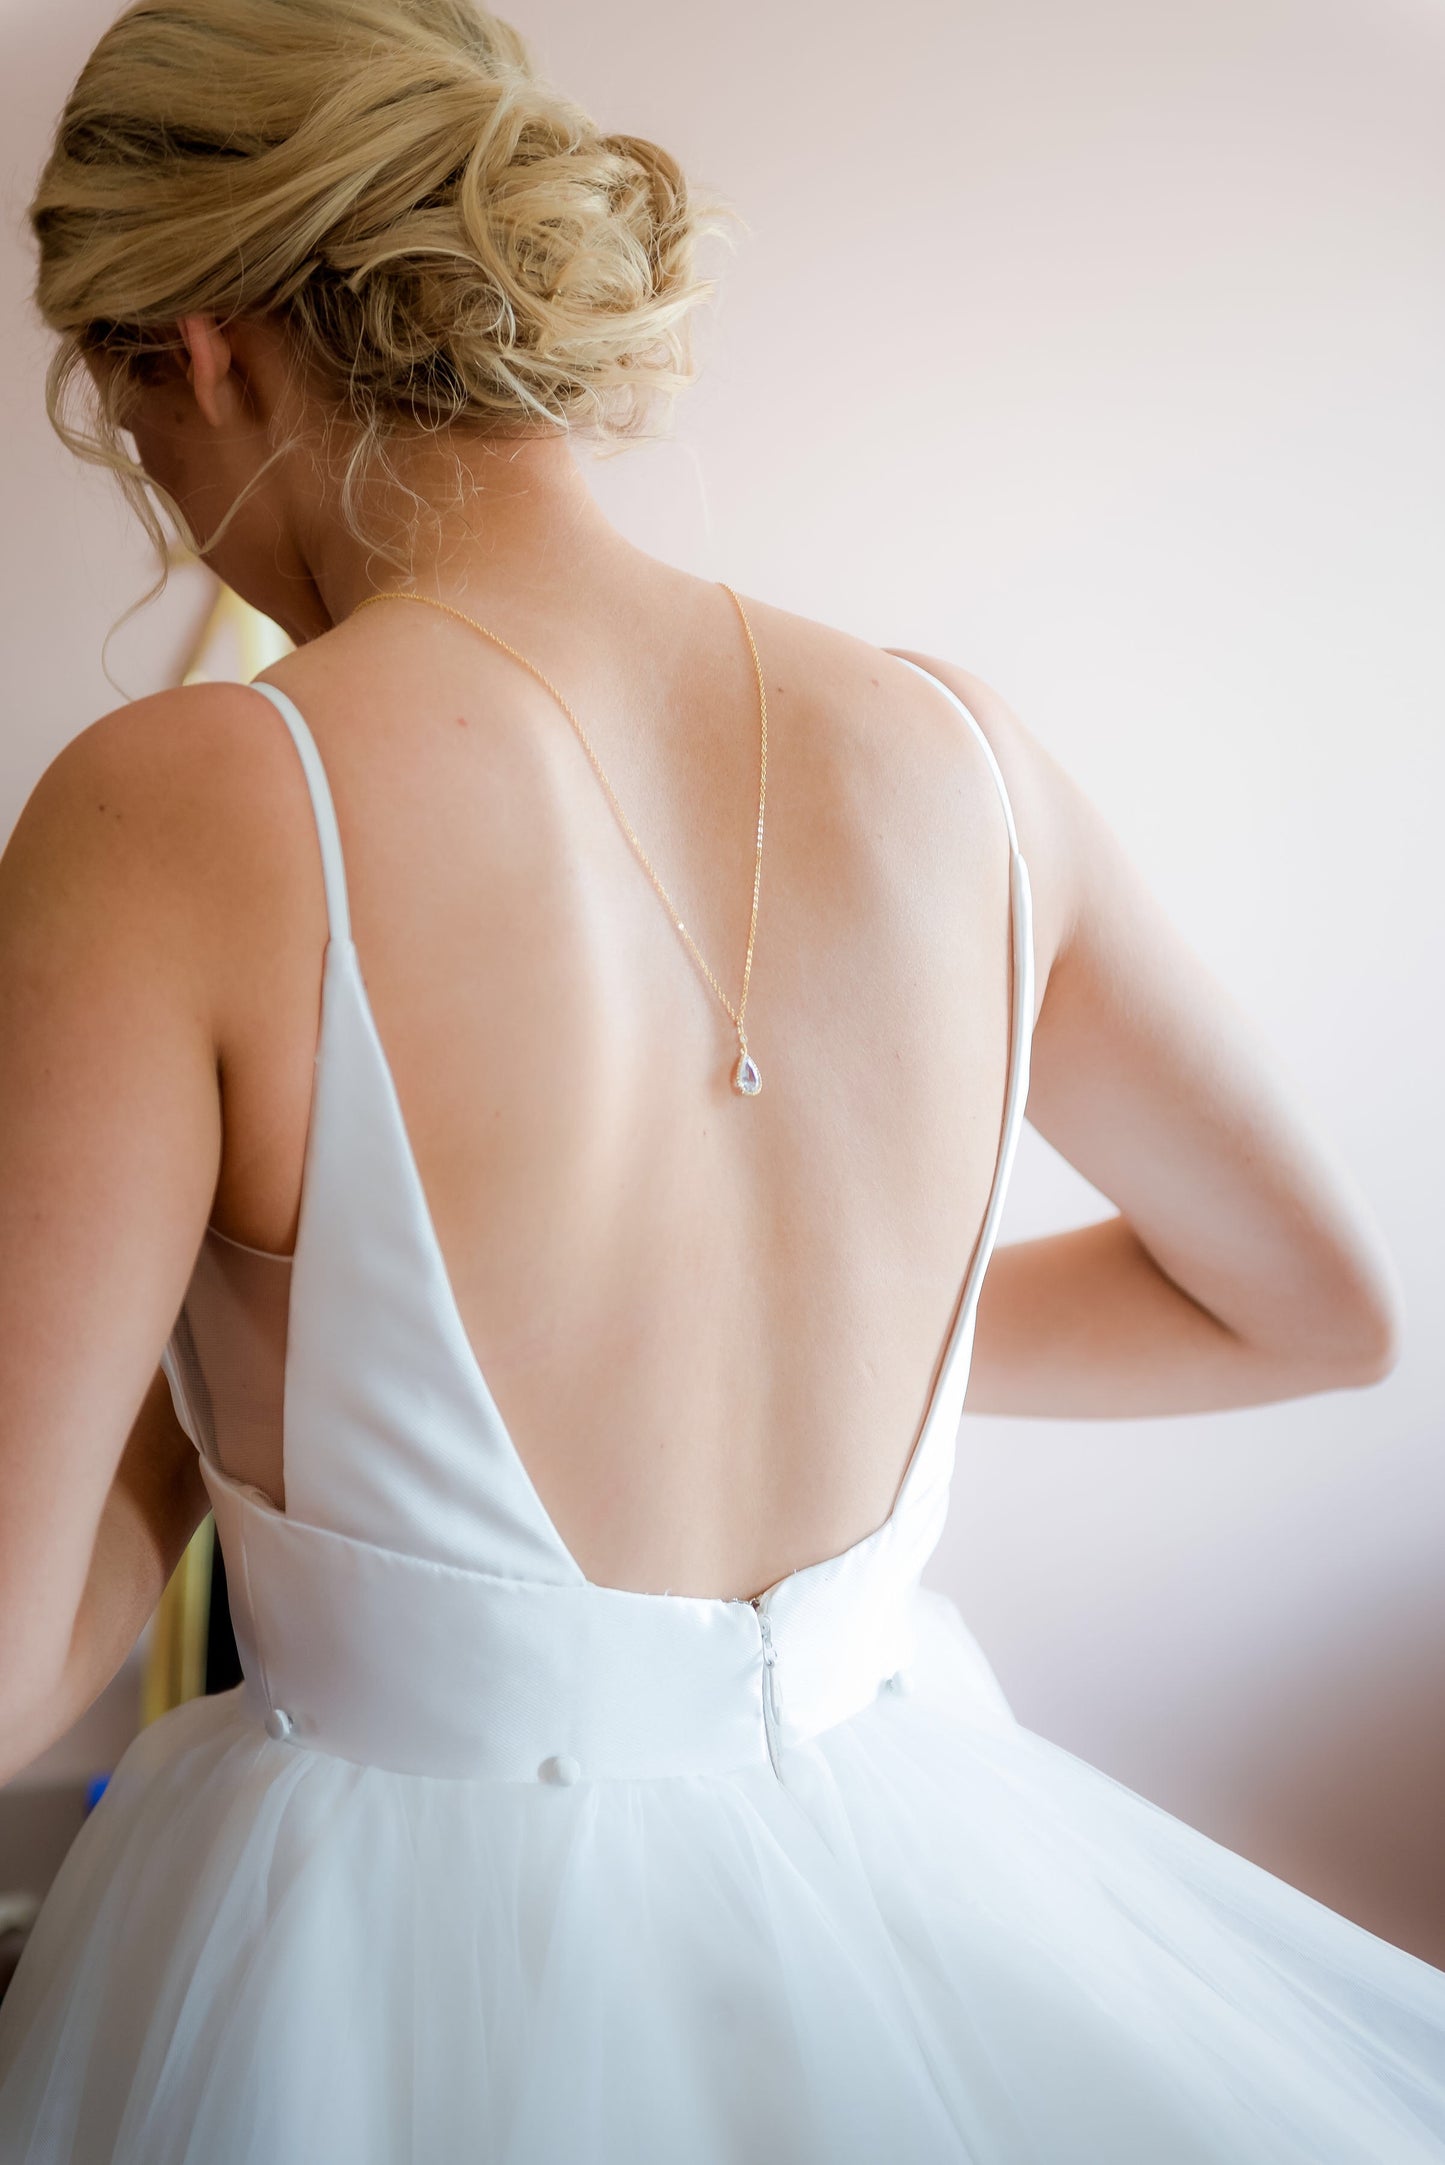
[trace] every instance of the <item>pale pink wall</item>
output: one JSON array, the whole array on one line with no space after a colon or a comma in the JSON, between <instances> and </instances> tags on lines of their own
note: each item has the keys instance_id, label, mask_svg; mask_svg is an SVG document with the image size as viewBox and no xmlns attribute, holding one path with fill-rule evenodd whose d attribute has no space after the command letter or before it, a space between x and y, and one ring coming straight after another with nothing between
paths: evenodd
<instances>
[{"instance_id":1,"label":"pale pink wall","mask_svg":"<svg viewBox=\"0 0 1445 2165\"><path fill-rule=\"evenodd\" d=\"M948 654L992 680L1102 804L1185 930L1267 1029L1384 1222L1407 1282L1409 1351L1384 1387L1276 1408L1164 1424L967 1421L953 1525L935 1575L959 1597L1024 1720L1363 1921L1445 1964L1445 1626L1439 986L1442 769L1438 605L1445 578L1445 295L1438 272L1445 235L1445 15L1409 0L969 0L680 9L657 0L553 0L514 15L555 75L612 125L658 136L751 220L706 340L709 370L680 417L679 439L598 470L602 496L643 542L700 570L878 640ZM101 633L148 573L120 509L39 433L43 340L26 318L19 214L47 120L109 7L12 0L0 22L6 512L0 527L8 697L0 776L5 824L54 747L115 700L97 666ZM1102 1202L1030 1132L1019 1161L1006 1238L1097 1215ZM190 583L112 643L111 669L134 691L172 676L205 595Z\"/></svg>"}]
</instances>

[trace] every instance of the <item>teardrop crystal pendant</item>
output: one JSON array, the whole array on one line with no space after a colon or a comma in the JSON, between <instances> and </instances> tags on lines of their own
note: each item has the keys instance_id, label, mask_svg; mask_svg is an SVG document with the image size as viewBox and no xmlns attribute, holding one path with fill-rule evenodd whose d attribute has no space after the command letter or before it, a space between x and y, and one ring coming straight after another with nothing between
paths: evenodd
<instances>
[{"instance_id":1,"label":"teardrop crystal pendant","mask_svg":"<svg viewBox=\"0 0 1445 2165\"><path fill-rule=\"evenodd\" d=\"M741 1051L732 1076L733 1087L741 1094L749 1096L758 1094L761 1089L761 1076L757 1064L749 1052L745 1049Z\"/></svg>"}]
</instances>

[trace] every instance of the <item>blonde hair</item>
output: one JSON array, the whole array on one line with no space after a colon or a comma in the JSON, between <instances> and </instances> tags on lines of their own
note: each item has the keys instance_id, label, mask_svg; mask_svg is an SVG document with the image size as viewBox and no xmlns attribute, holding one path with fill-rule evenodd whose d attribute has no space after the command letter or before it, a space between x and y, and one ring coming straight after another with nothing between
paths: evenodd
<instances>
[{"instance_id":1,"label":"blonde hair","mask_svg":"<svg viewBox=\"0 0 1445 2165\"><path fill-rule=\"evenodd\" d=\"M694 378L689 317L716 282L696 275L696 241L734 215L722 199L696 202L675 159L645 138L601 133L582 109L543 82L519 33L465 0L136 0L101 37L70 93L28 214L39 248L36 306L60 340L46 375L46 410L59 436L78 457L111 469L161 555L165 586L166 538L146 490L155 491L190 549L202 554L179 508L120 443L139 388L183 348L176 321L189 313L281 319L306 382L320 387L325 446L340 423L347 448L338 507L351 532L404 569L411 559L360 524L360 484L379 473L402 487L387 450L402 433L455 427L498 435L568 430L609 446L660 432L675 395ZM87 396L94 426L77 428L66 412L74 388ZM110 362L95 385L85 360Z\"/></svg>"}]
</instances>

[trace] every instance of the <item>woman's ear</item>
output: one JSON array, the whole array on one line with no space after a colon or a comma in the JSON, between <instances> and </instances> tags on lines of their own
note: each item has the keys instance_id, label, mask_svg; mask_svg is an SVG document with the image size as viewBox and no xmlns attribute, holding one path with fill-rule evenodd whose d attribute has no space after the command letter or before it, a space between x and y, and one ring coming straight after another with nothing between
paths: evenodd
<instances>
[{"instance_id":1,"label":"woman's ear","mask_svg":"<svg viewBox=\"0 0 1445 2165\"><path fill-rule=\"evenodd\" d=\"M241 387L232 365L232 346L212 314L193 314L178 319L178 330L187 351L185 371L200 410L212 427L223 426L234 419L242 399Z\"/></svg>"}]
</instances>

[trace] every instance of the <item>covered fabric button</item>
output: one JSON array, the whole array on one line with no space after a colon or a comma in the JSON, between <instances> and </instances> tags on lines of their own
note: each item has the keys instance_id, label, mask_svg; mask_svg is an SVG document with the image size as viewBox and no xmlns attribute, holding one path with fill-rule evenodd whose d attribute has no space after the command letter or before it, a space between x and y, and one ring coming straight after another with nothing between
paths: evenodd
<instances>
[{"instance_id":1,"label":"covered fabric button","mask_svg":"<svg viewBox=\"0 0 1445 2165\"><path fill-rule=\"evenodd\" d=\"M279 1707L273 1707L268 1709L264 1719L264 1726L268 1735L277 1740L284 1740L292 1734L294 1724L289 1712Z\"/></svg>"},{"instance_id":2,"label":"covered fabric button","mask_svg":"<svg viewBox=\"0 0 1445 2165\"><path fill-rule=\"evenodd\" d=\"M906 1670L900 1669L891 1676L888 1681L888 1688L897 1696L908 1696L912 1689L911 1681Z\"/></svg>"},{"instance_id":3,"label":"covered fabric button","mask_svg":"<svg viewBox=\"0 0 1445 2165\"><path fill-rule=\"evenodd\" d=\"M542 1762L538 1769L538 1777L541 1781L569 1787L581 1778L581 1767L577 1760L569 1755L563 1754L549 1757Z\"/></svg>"}]
</instances>

